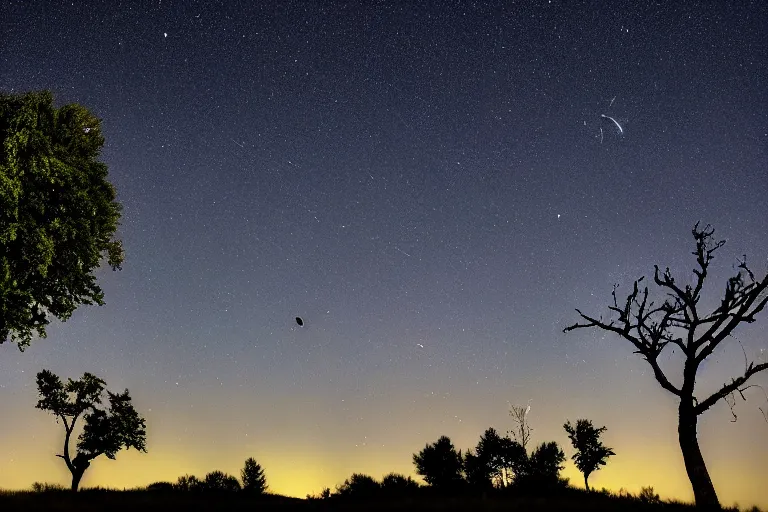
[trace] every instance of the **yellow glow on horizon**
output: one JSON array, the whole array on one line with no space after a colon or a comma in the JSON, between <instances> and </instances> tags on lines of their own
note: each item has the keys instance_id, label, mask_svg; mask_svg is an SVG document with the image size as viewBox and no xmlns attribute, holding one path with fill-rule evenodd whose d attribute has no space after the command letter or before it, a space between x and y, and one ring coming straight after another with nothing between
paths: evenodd
<instances>
[{"instance_id":1,"label":"yellow glow on horizon","mask_svg":"<svg viewBox=\"0 0 768 512\"><path fill-rule=\"evenodd\" d=\"M383 475L395 471L419 479L413 472L409 449L378 453L383 457L365 462L364 457L351 461L347 459L334 464L328 454L321 453L287 456L279 450L256 458L266 471L270 492L302 498L309 494L318 494L325 486L334 489L354 472L362 472L380 479ZM157 481L175 482L179 476L190 473L202 479L207 472L218 469L239 477L239 472L246 457L234 457L228 453L225 460L198 456L158 449L143 455L132 450L120 452L114 462L102 457L95 460L82 482L83 487L99 486L122 489L141 487ZM604 488L617 492L622 489L636 495L642 487L651 486L664 499L675 499L691 503L693 496L683 466L681 457L669 457L671 446L660 444L640 447L626 447L605 466L590 476L590 487L598 490ZM14 461L12 471L5 473L2 487L12 489L28 489L34 481L56 482L68 486L69 474L61 460L49 452L44 461L33 458ZM755 473L746 476L726 470L713 470L712 475L724 506L732 504L767 506L768 502L762 492L761 474ZM571 485L584 488L583 477L569 460L562 475L569 478Z\"/></svg>"},{"instance_id":2,"label":"yellow glow on horizon","mask_svg":"<svg viewBox=\"0 0 768 512\"><path fill-rule=\"evenodd\" d=\"M185 403L175 403L173 408L148 410L148 454L121 450L114 461L101 457L95 460L82 481L83 487L137 488L159 481L173 482L186 473L202 478L210 471L222 470L239 478L245 459L253 456L264 468L271 492L302 498L339 485L355 471L379 478L392 471L415 477L411 456L442 434L450 436L458 450L473 447L488 425L503 433L512 426L504 404L506 390L483 390L483 401L473 399L473 394L452 393L451 401L437 398L416 406L408 394L393 394L375 403L362 402L350 405L352 422L339 418L338 413L324 413L322 397L315 403L308 399L280 410L244 396L228 396L229 402L206 394L202 399L208 408L203 415ZM644 380L628 383L616 378L613 392L620 397L639 389L653 405L578 399L585 394L576 389L575 398L551 399L545 404L533 394L534 445L549 440L557 441L569 457L573 453L562 427L563 420L586 416L607 427L605 442L618 454L590 477L590 487L617 491L622 488L634 494L649 485L663 498L692 502L692 491L684 469L676 434L676 411L671 404L657 403L655 383ZM768 507L768 494L764 485L762 461L768 460L768 444L742 441L761 439L767 426L758 413L744 408L738 423L729 423L726 409L714 412L700 422L699 441L722 504ZM62 460L54 456L61 451L63 428L51 415L33 409L34 391L30 386L25 395L11 396L9 411L20 410L20 415L7 414L7 432L25 432L19 440L7 437L1 456L0 488L28 490L34 481L69 484L70 476ZM583 488L583 478L568 459L563 475L575 486ZM539 390L543 397L558 395L542 386ZM147 403L152 397L137 394L137 403Z\"/></svg>"}]
</instances>

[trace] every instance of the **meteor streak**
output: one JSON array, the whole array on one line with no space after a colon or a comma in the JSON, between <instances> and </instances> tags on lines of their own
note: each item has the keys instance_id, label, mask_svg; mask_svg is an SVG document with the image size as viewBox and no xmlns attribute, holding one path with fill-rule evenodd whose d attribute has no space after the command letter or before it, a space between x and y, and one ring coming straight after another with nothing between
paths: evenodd
<instances>
[{"instance_id":1,"label":"meteor streak","mask_svg":"<svg viewBox=\"0 0 768 512\"><path fill-rule=\"evenodd\" d=\"M619 123L613 118L604 114L601 114L601 117L604 118L611 120L617 127L619 130L622 135L623 133L623 129Z\"/></svg>"}]
</instances>

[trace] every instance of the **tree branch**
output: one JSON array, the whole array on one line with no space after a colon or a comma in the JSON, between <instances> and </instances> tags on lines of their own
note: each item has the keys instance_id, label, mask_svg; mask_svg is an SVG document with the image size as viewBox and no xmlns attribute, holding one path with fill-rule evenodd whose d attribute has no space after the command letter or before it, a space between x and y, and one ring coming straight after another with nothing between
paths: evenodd
<instances>
[{"instance_id":1,"label":"tree branch","mask_svg":"<svg viewBox=\"0 0 768 512\"><path fill-rule=\"evenodd\" d=\"M654 372L654 375L656 379L663 388L677 396L681 396L682 394L681 390L674 386L668 379L659 366L655 358L652 360L646 356L646 360L651 366Z\"/></svg>"},{"instance_id":2,"label":"tree branch","mask_svg":"<svg viewBox=\"0 0 768 512\"><path fill-rule=\"evenodd\" d=\"M624 323L624 328L617 326L614 322L606 323L604 321L593 318L576 309L580 316L588 322L586 323L577 323L563 329L563 332L568 332L580 328L597 327L618 334L633 344L637 350L635 352L643 355L645 359L653 369L655 378L663 388L677 396L681 396L681 390L672 384L666 376L658 364L657 358L665 344L660 345L646 342L630 334L632 329L637 329L637 327L630 324L628 315L620 313L621 319ZM638 290L636 280L634 290L627 302L629 304L637 294Z\"/></svg>"},{"instance_id":3,"label":"tree branch","mask_svg":"<svg viewBox=\"0 0 768 512\"><path fill-rule=\"evenodd\" d=\"M733 298L729 300L732 304L739 303L737 312L731 312L736 306L725 306L729 294L727 289L726 298L723 302L721 317L699 339L696 344L696 348L704 347L697 356L699 363L708 357L725 338L742 322L751 323L755 322L755 315L761 312L768 302L768 294L752 309L753 305L762 292L768 289L768 273L761 282L756 282L743 288L740 293L739 290L733 291ZM731 285L729 281L729 290Z\"/></svg>"},{"instance_id":4,"label":"tree branch","mask_svg":"<svg viewBox=\"0 0 768 512\"><path fill-rule=\"evenodd\" d=\"M768 369L768 362L755 365L751 362L743 375L733 380L728 384L724 384L722 388L697 405L694 410L698 416L707 410L720 400L733 393L739 391L743 391L741 387L748 381L751 376L764 370Z\"/></svg>"}]
</instances>

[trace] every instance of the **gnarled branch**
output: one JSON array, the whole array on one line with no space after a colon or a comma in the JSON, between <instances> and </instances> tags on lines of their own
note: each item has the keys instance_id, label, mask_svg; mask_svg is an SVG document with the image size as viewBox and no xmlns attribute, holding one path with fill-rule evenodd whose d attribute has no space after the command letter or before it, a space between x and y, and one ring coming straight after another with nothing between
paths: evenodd
<instances>
[{"instance_id":1,"label":"gnarled branch","mask_svg":"<svg viewBox=\"0 0 768 512\"><path fill-rule=\"evenodd\" d=\"M762 371L768 369L768 362L755 365L751 362L743 375L733 380L728 384L724 384L721 389L717 391L701 402L694 408L695 413L699 415L706 411L718 401L735 392L742 392L747 388L741 388L749 379L753 375Z\"/></svg>"},{"instance_id":2,"label":"gnarled branch","mask_svg":"<svg viewBox=\"0 0 768 512\"><path fill-rule=\"evenodd\" d=\"M624 325L620 327L612 321L608 323L591 317L583 313L578 309L576 310L587 323L577 323L562 329L565 333L579 328L596 327L618 334L633 344L636 349L635 353L642 354L652 368L656 379L663 388L677 396L681 396L681 390L672 384L659 366L657 359L664 345L654 344L651 342L646 342L632 335L631 331L638 328L630 323L629 316L624 314L620 315ZM636 280L633 292L627 302L629 303L636 298L638 291L637 282Z\"/></svg>"}]
</instances>

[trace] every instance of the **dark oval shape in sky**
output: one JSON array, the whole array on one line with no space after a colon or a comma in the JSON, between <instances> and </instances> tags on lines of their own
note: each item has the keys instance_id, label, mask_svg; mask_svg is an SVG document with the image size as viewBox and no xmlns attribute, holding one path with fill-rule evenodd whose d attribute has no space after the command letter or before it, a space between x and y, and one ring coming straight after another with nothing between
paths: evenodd
<instances>
[{"instance_id":1,"label":"dark oval shape in sky","mask_svg":"<svg viewBox=\"0 0 768 512\"><path fill-rule=\"evenodd\" d=\"M301 317L296 317L296 322L299 326L303 326L304 324L304 323Z\"/></svg>"}]
</instances>

